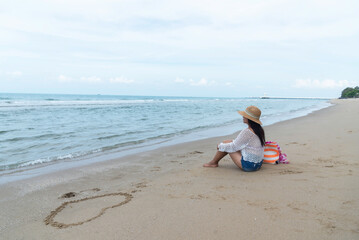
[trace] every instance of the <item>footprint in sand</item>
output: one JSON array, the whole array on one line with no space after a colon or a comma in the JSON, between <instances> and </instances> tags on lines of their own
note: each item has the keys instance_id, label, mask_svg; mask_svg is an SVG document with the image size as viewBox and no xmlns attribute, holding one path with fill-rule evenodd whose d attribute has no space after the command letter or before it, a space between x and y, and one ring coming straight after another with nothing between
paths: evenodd
<instances>
[{"instance_id":1,"label":"footprint in sand","mask_svg":"<svg viewBox=\"0 0 359 240\"><path fill-rule=\"evenodd\" d=\"M341 157L339 156L331 156L331 158L318 158L314 159L316 162L325 164L327 164L323 166L327 167L331 167L333 165L334 168L334 165L347 165L349 164L345 161L341 160L335 160Z\"/></svg>"},{"instance_id":2,"label":"footprint in sand","mask_svg":"<svg viewBox=\"0 0 359 240\"><path fill-rule=\"evenodd\" d=\"M197 194L199 195L192 195L191 194L190 199L198 200L206 199L210 198L201 194Z\"/></svg>"},{"instance_id":3,"label":"footprint in sand","mask_svg":"<svg viewBox=\"0 0 359 240\"><path fill-rule=\"evenodd\" d=\"M117 193L111 193L102 195L94 196L76 200L65 202L49 214L44 220L45 224L48 225L59 228L64 228L81 225L87 222L89 222L101 216L109 209L121 206L131 201L133 197L131 194L119 192ZM72 192L68 193L62 196L72 196Z\"/></svg>"},{"instance_id":4,"label":"footprint in sand","mask_svg":"<svg viewBox=\"0 0 359 240\"><path fill-rule=\"evenodd\" d=\"M151 172L160 171L161 169L161 167L156 166L154 167L153 168L152 170L151 168Z\"/></svg>"},{"instance_id":5,"label":"footprint in sand","mask_svg":"<svg viewBox=\"0 0 359 240\"><path fill-rule=\"evenodd\" d=\"M79 194L83 194L95 192L101 191L101 189L97 188L92 188L94 189L85 190L78 192L80 193L73 192L69 192L64 194L59 197L59 199L63 199L72 198L78 196Z\"/></svg>"},{"instance_id":6,"label":"footprint in sand","mask_svg":"<svg viewBox=\"0 0 359 240\"><path fill-rule=\"evenodd\" d=\"M287 145L294 145L298 144L299 145L305 146L308 144L304 143L301 143L303 144L296 142L291 142L284 144Z\"/></svg>"},{"instance_id":7,"label":"footprint in sand","mask_svg":"<svg viewBox=\"0 0 359 240\"><path fill-rule=\"evenodd\" d=\"M74 192L69 192L64 194L59 198L71 198L76 196L78 194Z\"/></svg>"},{"instance_id":8,"label":"footprint in sand","mask_svg":"<svg viewBox=\"0 0 359 240\"><path fill-rule=\"evenodd\" d=\"M200 151L193 151L191 152L190 152L184 155L179 155L176 157L180 158L184 158L190 156L188 155L202 154L204 153Z\"/></svg>"},{"instance_id":9,"label":"footprint in sand","mask_svg":"<svg viewBox=\"0 0 359 240\"><path fill-rule=\"evenodd\" d=\"M147 182L145 181L141 182L138 183L133 185L138 189L141 188L143 188L147 187Z\"/></svg>"},{"instance_id":10,"label":"footprint in sand","mask_svg":"<svg viewBox=\"0 0 359 240\"><path fill-rule=\"evenodd\" d=\"M288 207L293 210L295 211L299 211L305 213L311 212L307 210L306 210L308 206L308 204L304 202L300 202L294 201L296 202L291 202L287 204L287 208Z\"/></svg>"},{"instance_id":11,"label":"footprint in sand","mask_svg":"<svg viewBox=\"0 0 359 240\"><path fill-rule=\"evenodd\" d=\"M284 170L279 172L280 175L291 174L297 174L304 173L302 171L290 170Z\"/></svg>"},{"instance_id":12,"label":"footprint in sand","mask_svg":"<svg viewBox=\"0 0 359 240\"><path fill-rule=\"evenodd\" d=\"M190 154L203 154L203 152L199 151L194 151L192 152L188 153Z\"/></svg>"}]
</instances>

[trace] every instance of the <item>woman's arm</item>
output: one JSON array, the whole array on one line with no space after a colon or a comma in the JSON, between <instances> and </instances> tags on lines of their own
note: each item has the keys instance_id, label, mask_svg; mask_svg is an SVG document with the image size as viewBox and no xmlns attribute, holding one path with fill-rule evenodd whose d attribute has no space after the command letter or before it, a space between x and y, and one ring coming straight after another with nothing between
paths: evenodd
<instances>
[{"instance_id":1,"label":"woman's arm","mask_svg":"<svg viewBox=\"0 0 359 240\"><path fill-rule=\"evenodd\" d=\"M220 144L223 143L230 143L234 141L232 140L225 140L220 143ZM219 144L217 146L217 150L219 150Z\"/></svg>"},{"instance_id":2,"label":"woman's arm","mask_svg":"<svg viewBox=\"0 0 359 240\"><path fill-rule=\"evenodd\" d=\"M222 152L225 152L230 153L239 151L243 149L249 142L253 134L250 134L250 130L248 128L243 130L239 133L239 134L236 139L227 143L228 142L223 142L218 145L218 150Z\"/></svg>"}]
</instances>

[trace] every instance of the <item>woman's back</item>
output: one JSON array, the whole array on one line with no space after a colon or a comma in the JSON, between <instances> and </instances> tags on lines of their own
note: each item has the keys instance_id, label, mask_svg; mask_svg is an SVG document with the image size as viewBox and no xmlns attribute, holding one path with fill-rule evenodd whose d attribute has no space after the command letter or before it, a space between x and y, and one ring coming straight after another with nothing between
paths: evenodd
<instances>
[{"instance_id":1,"label":"woman's back","mask_svg":"<svg viewBox=\"0 0 359 240\"><path fill-rule=\"evenodd\" d=\"M262 161L264 153L264 146L262 146L261 142L258 136L248 128L242 131L245 139L248 139L248 144L243 148L241 152L242 152L243 159L247 161L257 163Z\"/></svg>"}]
</instances>

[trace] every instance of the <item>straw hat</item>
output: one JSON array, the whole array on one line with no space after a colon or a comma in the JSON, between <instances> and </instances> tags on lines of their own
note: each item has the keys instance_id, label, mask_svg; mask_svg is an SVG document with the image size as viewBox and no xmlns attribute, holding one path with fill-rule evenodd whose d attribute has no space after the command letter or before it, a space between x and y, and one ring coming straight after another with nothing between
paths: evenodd
<instances>
[{"instance_id":1,"label":"straw hat","mask_svg":"<svg viewBox=\"0 0 359 240\"><path fill-rule=\"evenodd\" d=\"M261 115L261 111L255 106L248 106L245 111L238 111L238 113L244 117L253 121L261 125L262 125L262 123L259 119Z\"/></svg>"}]
</instances>

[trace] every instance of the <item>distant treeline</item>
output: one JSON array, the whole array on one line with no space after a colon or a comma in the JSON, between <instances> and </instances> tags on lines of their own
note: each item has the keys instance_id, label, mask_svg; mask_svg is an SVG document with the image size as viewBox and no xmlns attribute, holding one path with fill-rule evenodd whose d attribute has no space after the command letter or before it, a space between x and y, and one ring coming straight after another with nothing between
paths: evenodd
<instances>
[{"instance_id":1,"label":"distant treeline","mask_svg":"<svg viewBox=\"0 0 359 240\"><path fill-rule=\"evenodd\" d=\"M357 86L353 88L349 87L348 87L343 90L340 98L359 98L359 87Z\"/></svg>"}]
</instances>

